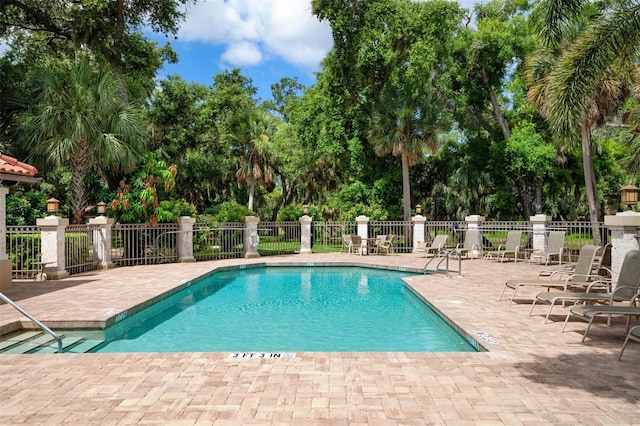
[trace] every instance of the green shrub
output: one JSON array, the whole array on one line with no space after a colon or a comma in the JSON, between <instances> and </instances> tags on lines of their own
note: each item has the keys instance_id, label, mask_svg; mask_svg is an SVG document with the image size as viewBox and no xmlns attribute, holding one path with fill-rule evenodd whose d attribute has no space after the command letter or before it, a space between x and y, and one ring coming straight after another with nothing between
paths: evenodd
<instances>
[{"instance_id":1,"label":"green shrub","mask_svg":"<svg viewBox=\"0 0 640 426\"><path fill-rule=\"evenodd\" d=\"M41 234L13 234L9 236L9 246L12 248L8 254L12 262L12 270L34 270L38 268L32 265L40 261Z\"/></svg>"},{"instance_id":2,"label":"green shrub","mask_svg":"<svg viewBox=\"0 0 640 426\"><path fill-rule=\"evenodd\" d=\"M211 216L212 220L223 223L228 222L245 222L245 217L254 215L249 209L242 205L241 205L234 201L229 201L209 208L205 210L204 214Z\"/></svg>"}]
</instances>

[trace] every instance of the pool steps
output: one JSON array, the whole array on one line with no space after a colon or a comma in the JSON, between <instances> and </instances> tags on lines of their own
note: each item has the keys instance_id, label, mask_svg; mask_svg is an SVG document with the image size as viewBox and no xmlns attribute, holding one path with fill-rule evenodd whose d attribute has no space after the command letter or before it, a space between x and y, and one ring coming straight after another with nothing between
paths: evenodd
<instances>
[{"instance_id":1,"label":"pool steps","mask_svg":"<svg viewBox=\"0 0 640 426\"><path fill-rule=\"evenodd\" d=\"M50 334L39 331L24 331L24 330L0 336L0 354L25 354L36 353L40 354L47 353L56 353L58 348L57 343ZM104 340L96 339L89 339L81 335L67 336L61 335L63 338L63 353L85 353L96 347L104 342Z\"/></svg>"}]
</instances>

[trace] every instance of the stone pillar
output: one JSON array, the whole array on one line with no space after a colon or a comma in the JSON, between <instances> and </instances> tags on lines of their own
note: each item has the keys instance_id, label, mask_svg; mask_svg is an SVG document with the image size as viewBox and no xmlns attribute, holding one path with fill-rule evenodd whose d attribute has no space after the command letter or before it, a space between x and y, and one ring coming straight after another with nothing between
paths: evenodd
<instances>
[{"instance_id":1,"label":"stone pillar","mask_svg":"<svg viewBox=\"0 0 640 426\"><path fill-rule=\"evenodd\" d=\"M258 251L259 238L258 229L259 218L254 216L246 216L245 219L244 245L245 253L245 258L253 258L261 256Z\"/></svg>"},{"instance_id":2,"label":"stone pillar","mask_svg":"<svg viewBox=\"0 0 640 426\"><path fill-rule=\"evenodd\" d=\"M94 225L99 228L93 231L93 244L100 268L105 269L114 267L111 256L112 244L112 230L115 220L104 216L99 216L89 220L89 225Z\"/></svg>"},{"instance_id":3,"label":"stone pillar","mask_svg":"<svg viewBox=\"0 0 640 426\"><path fill-rule=\"evenodd\" d=\"M311 243L312 239L311 230L312 218L307 215L303 215L299 220L301 224L301 241L300 254L308 254L312 253L311 247Z\"/></svg>"},{"instance_id":4,"label":"stone pillar","mask_svg":"<svg viewBox=\"0 0 640 426\"><path fill-rule=\"evenodd\" d=\"M48 279L60 279L68 277L69 275L65 268L65 230L69 223L69 219L53 216L37 219L36 225L40 227L41 231L41 262L47 262L46 269Z\"/></svg>"},{"instance_id":5,"label":"stone pillar","mask_svg":"<svg viewBox=\"0 0 640 426\"><path fill-rule=\"evenodd\" d=\"M178 219L178 230L176 242L178 257L178 262L182 263L191 262L195 262L195 259L193 255L193 227L195 222L194 218L187 216L183 216Z\"/></svg>"},{"instance_id":6,"label":"stone pillar","mask_svg":"<svg viewBox=\"0 0 640 426\"><path fill-rule=\"evenodd\" d=\"M367 248L368 228L369 217L362 215L357 217L356 216L357 228L357 235L362 238L361 248L360 249L360 253L366 253Z\"/></svg>"},{"instance_id":7,"label":"stone pillar","mask_svg":"<svg viewBox=\"0 0 640 426\"><path fill-rule=\"evenodd\" d=\"M11 261L8 257L6 250L7 243L6 234L6 197L9 192L8 188L0 187L0 292L4 292L10 290L12 287L12 266Z\"/></svg>"},{"instance_id":8,"label":"stone pillar","mask_svg":"<svg viewBox=\"0 0 640 426\"><path fill-rule=\"evenodd\" d=\"M366 216L362 215L357 217L356 216L357 228L357 235L358 235L363 239L369 238L368 237L368 226L369 218Z\"/></svg>"},{"instance_id":9,"label":"stone pillar","mask_svg":"<svg viewBox=\"0 0 640 426\"><path fill-rule=\"evenodd\" d=\"M530 221L532 224L532 230L533 234L532 239L532 249L535 251L545 251L547 247L548 239L548 234L547 229L548 225L552 218L549 216L542 214L538 214L530 217Z\"/></svg>"},{"instance_id":10,"label":"stone pillar","mask_svg":"<svg viewBox=\"0 0 640 426\"><path fill-rule=\"evenodd\" d=\"M478 239L475 243L477 247L483 247L482 241L483 241L481 229L481 225L485 220L485 216L475 215L471 215L464 218L467 225L467 230L478 230ZM481 258L483 256L482 249L476 250L469 251L469 256ZM466 242L466 235L465 240Z\"/></svg>"},{"instance_id":11,"label":"stone pillar","mask_svg":"<svg viewBox=\"0 0 640 426\"><path fill-rule=\"evenodd\" d=\"M412 218L413 226L413 253L417 252L419 248L422 248L424 252L424 247L426 247L426 243L424 240L425 232L425 228L426 218L419 214Z\"/></svg>"},{"instance_id":12,"label":"stone pillar","mask_svg":"<svg viewBox=\"0 0 640 426\"><path fill-rule=\"evenodd\" d=\"M640 250L640 245L637 236L640 231L640 214L632 211L626 211L613 215L609 215L605 216L604 224L611 232L612 249L611 254L612 280L615 288L625 255L632 250Z\"/></svg>"}]
</instances>

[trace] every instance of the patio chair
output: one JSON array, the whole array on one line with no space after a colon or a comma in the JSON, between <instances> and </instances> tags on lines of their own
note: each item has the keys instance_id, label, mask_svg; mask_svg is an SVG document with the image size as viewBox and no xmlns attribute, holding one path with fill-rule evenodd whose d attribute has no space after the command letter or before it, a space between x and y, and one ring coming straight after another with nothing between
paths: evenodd
<instances>
[{"instance_id":1,"label":"patio chair","mask_svg":"<svg viewBox=\"0 0 640 426\"><path fill-rule=\"evenodd\" d=\"M440 234L435 236L430 246L424 248L425 254L425 258L431 253L437 255L444 246L448 238L448 234Z\"/></svg>"},{"instance_id":2,"label":"patio chair","mask_svg":"<svg viewBox=\"0 0 640 426\"><path fill-rule=\"evenodd\" d=\"M562 263L562 257L564 253L564 245L565 231L551 231L549 234L547 247L545 250L535 251L531 254L529 261L532 262L536 260L541 263L544 261L547 266L552 259L553 258L557 258L560 266Z\"/></svg>"},{"instance_id":3,"label":"patio chair","mask_svg":"<svg viewBox=\"0 0 640 426\"><path fill-rule=\"evenodd\" d=\"M349 252L352 244L351 235L347 234L343 234L342 237L342 245L341 252L344 252L345 250L348 252Z\"/></svg>"},{"instance_id":4,"label":"patio chair","mask_svg":"<svg viewBox=\"0 0 640 426\"><path fill-rule=\"evenodd\" d=\"M561 269L553 271L541 271L538 279L534 280L525 278L511 279L506 282L499 300L501 300L507 288L514 289L510 299L510 304L513 300L519 287L546 287L548 290L552 288L558 288L565 291L572 287L586 287L599 277L592 274L593 260L600 247L595 245L586 245L581 248L575 269L572 271Z\"/></svg>"},{"instance_id":5,"label":"patio chair","mask_svg":"<svg viewBox=\"0 0 640 426\"><path fill-rule=\"evenodd\" d=\"M460 256L464 256L468 257L470 252L478 251L482 252L482 247L478 244L479 238L479 230L467 230L464 237L464 241L461 245L460 243L456 246L456 250L453 253Z\"/></svg>"},{"instance_id":6,"label":"patio chair","mask_svg":"<svg viewBox=\"0 0 640 426\"><path fill-rule=\"evenodd\" d=\"M382 243L378 245L377 249L377 253L380 254L381 250L388 254L390 254L394 252L393 242L394 242L396 236L394 234L390 234Z\"/></svg>"},{"instance_id":7,"label":"patio chair","mask_svg":"<svg viewBox=\"0 0 640 426\"><path fill-rule=\"evenodd\" d=\"M620 302L629 301L640 289L640 250L633 250L627 253L623 262L616 286L615 290L612 292L591 291L593 287L587 287L587 292L542 292L536 295L530 311L530 316L537 301L550 303L550 307L546 316L545 321L546 323L554 306L557 301L588 302L592 302L607 303L612 306L616 302ZM595 281L599 282L606 283L608 288L609 281L601 278L604 281ZM602 277L595 271L594 276Z\"/></svg>"},{"instance_id":8,"label":"patio chair","mask_svg":"<svg viewBox=\"0 0 640 426\"><path fill-rule=\"evenodd\" d=\"M385 244L387 237L387 235L377 235L371 242L370 247L369 245L370 252L377 254L378 254L379 250L379 247Z\"/></svg>"},{"instance_id":9,"label":"patio chair","mask_svg":"<svg viewBox=\"0 0 640 426\"><path fill-rule=\"evenodd\" d=\"M349 246L348 251L349 254L354 253L362 254L363 247L362 244L362 238L358 235L349 235L350 242Z\"/></svg>"},{"instance_id":10,"label":"patio chair","mask_svg":"<svg viewBox=\"0 0 640 426\"><path fill-rule=\"evenodd\" d=\"M627 334L630 330L631 316L640 317L640 306L636 306L636 304L640 299L640 292L637 292L629 302L629 305L622 306L618 305L613 306L609 305L587 305L579 304L572 307L565 320L562 330L563 333L568 322L571 317L576 317L588 322L588 325L585 331L581 342L584 342L594 320L601 315L609 315L608 325L610 325L610 317L613 315L621 315L627 317L627 324L625 332Z\"/></svg>"},{"instance_id":11,"label":"patio chair","mask_svg":"<svg viewBox=\"0 0 640 426\"><path fill-rule=\"evenodd\" d=\"M517 262L518 254L520 247L521 241L522 231L511 230L507 234L507 238L504 246L500 245L497 250L486 252L484 259L497 259L503 262L507 256L514 256L514 262Z\"/></svg>"},{"instance_id":12,"label":"patio chair","mask_svg":"<svg viewBox=\"0 0 640 426\"><path fill-rule=\"evenodd\" d=\"M634 326L634 327L630 329L624 342L622 346L618 357L618 361L620 361L623 353L628 343L632 340L637 342L640 343L640 326Z\"/></svg>"}]
</instances>

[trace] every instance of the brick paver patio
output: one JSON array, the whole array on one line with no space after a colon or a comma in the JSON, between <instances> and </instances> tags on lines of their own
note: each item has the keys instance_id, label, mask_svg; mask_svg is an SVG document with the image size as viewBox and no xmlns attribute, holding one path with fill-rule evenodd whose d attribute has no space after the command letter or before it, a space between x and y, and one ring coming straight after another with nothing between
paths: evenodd
<instances>
[{"instance_id":1,"label":"brick paver patio","mask_svg":"<svg viewBox=\"0 0 640 426\"><path fill-rule=\"evenodd\" d=\"M172 353L0 355L0 424L154 424L251 425L274 424L317 425L532 424L572 425L576 424L607 425L640 424L640 345L630 344L621 362L615 361L624 337L624 324L617 320L612 328L597 323L584 344L580 343L586 322L570 322L565 333L560 332L566 308L558 307L551 323L543 324L547 306L539 306L531 317L526 299L510 305L507 300L497 301L506 279L518 276L535 276L542 267L524 263L498 263L480 260L463 260L463 277L434 275L412 277L407 282L437 310L483 344L478 333L497 343L485 343L488 351L477 353L297 353L293 359L228 359L228 353ZM243 263L341 262L379 264L421 269L426 260L419 255L373 256L315 254L305 255L118 268L47 282L19 282L6 294L45 323L56 326L97 326L117 313L145 303L182 284L217 267ZM8 330L24 319L11 307L0 305L0 329ZM520 290L522 299L530 298L537 289Z\"/></svg>"}]
</instances>

